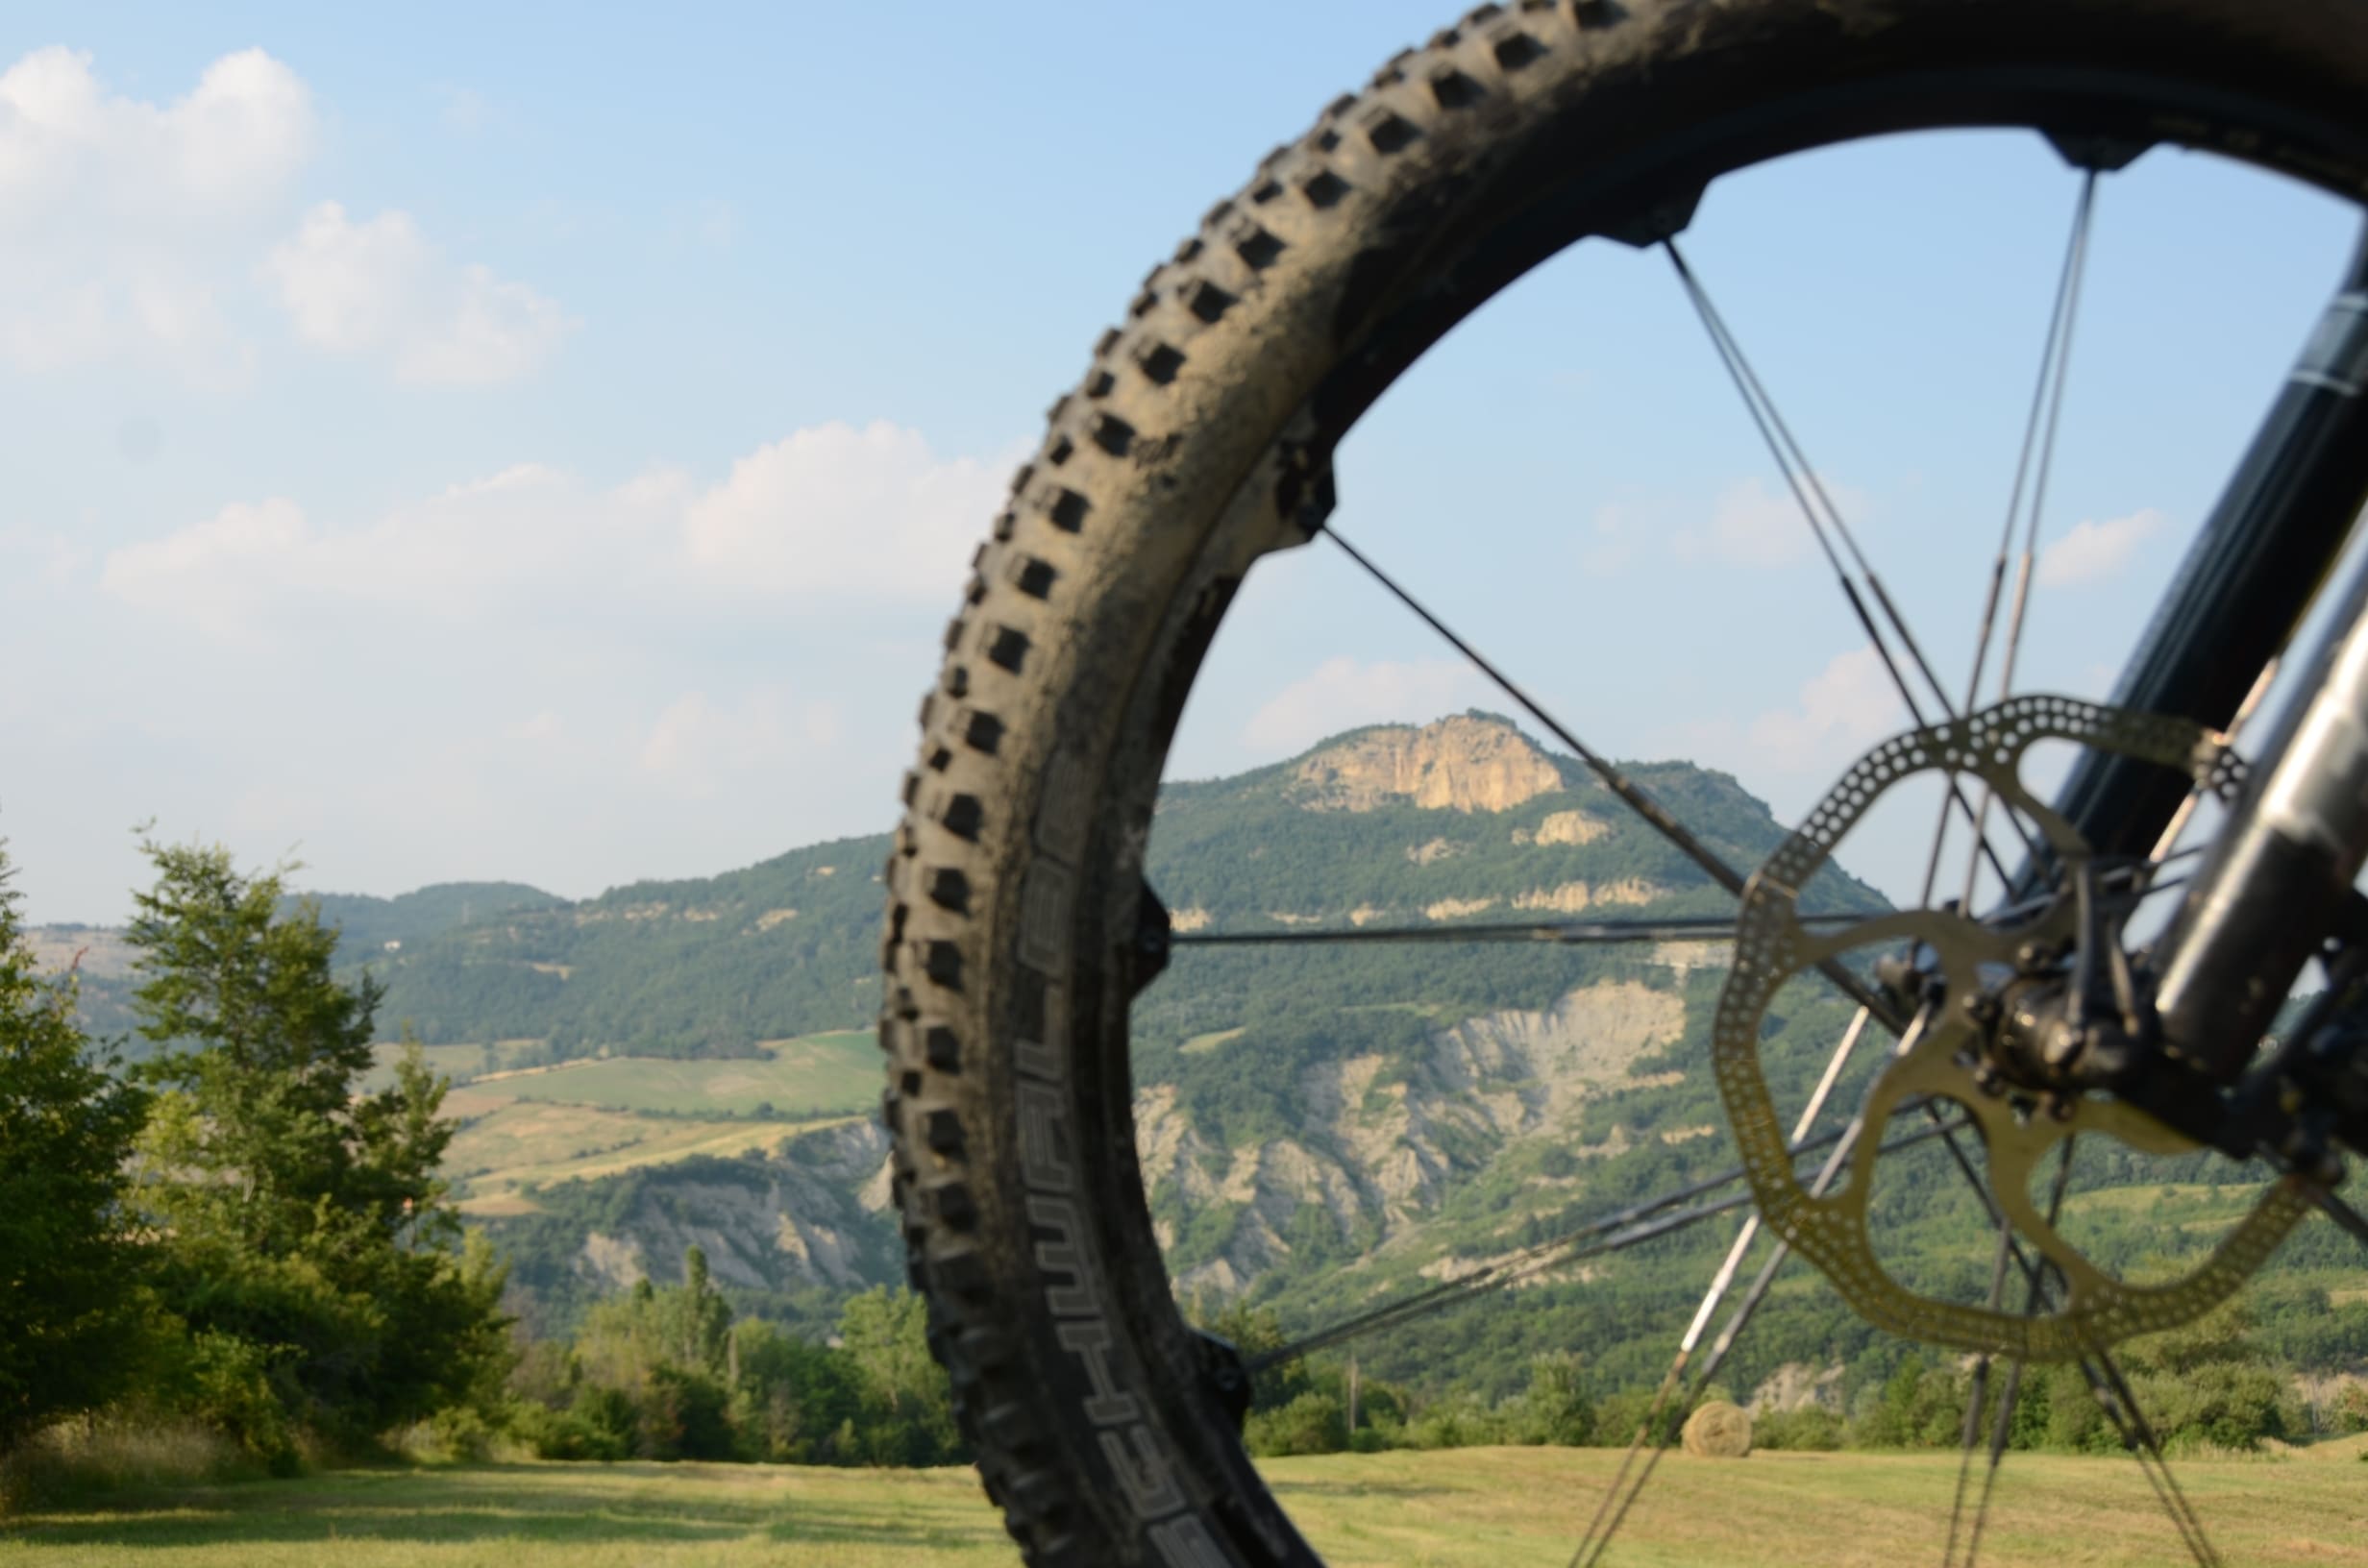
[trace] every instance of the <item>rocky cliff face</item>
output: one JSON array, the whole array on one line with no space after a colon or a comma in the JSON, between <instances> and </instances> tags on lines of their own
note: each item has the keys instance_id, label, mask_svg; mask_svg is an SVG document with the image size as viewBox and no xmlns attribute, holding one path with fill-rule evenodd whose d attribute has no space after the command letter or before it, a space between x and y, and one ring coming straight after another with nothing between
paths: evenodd
<instances>
[{"instance_id":1,"label":"rocky cliff face","mask_svg":"<svg viewBox=\"0 0 2368 1568\"><path fill-rule=\"evenodd\" d=\"M617 1291L651 1276L668 1283L679 1277L684 1247L699 1245L719 1282L750 1291L794 1294L818 1286L832 1291L860 1291L899 1276L894 1226L888 1215L888 1134L870 1115L791 1139L764 1159L703 1161L648 1167L611 1180L625 1186L625 1199L609 1222L585 1232L568 1265L592 1294Z\"/></svg>"},{"instance_id":2,"label":"rocky cliff face","mask_svg":"<svg viewBox=\"0 0 2368 1568\"><path fill-rule=\"evenodd\" d=\"M1458 715L1419 727L1388 727L1368 732L1304 758L1294 771L1293 797L1309 810L1369 811L1386 802L1396 801L1429 809L1499 813L1564 786L1559 768L1508 724L1472 715Z\"/></svg>"},{"instance_id":3,"label":"rocky cliff face","mask_svg":"<svg viewBox=\"0 0 2368 1568\"><path fill-rule=\"evenodd\" d=\"M1578 1160L1623 1154L1635 1141L1616 1105L1621 1093L1683 1082L1683 1070L1656 1067L1655 1055L1683 1037L1687 1008L1676 991L1632 979L1582 986L1544 1010L1500 1010L1437 1029L1412 1069L1392 1070L1381 1055L1358 1054L1308 1066L1295 1088L1304 1128L1294 1136L1221 1147L1180 1111L1175 1085L1155 1083L1138 1090L1135 1107L1142 1167L1165 1245L1172 1246L1183 1230L1221 1221L1224 1239L1177 1269L1178 1290L1233 1294L1296 1261L1293 1235L1312 1208L1343 1240L1431 1256L1447 1244L1432 1233L1450 1188L1499 1163L1552 1146Z\"/></svg>"},{"instance_id":4,"label":"rocky cliff face","mask_svg":"<svg viewBox=\"0 0 2368 1568\"><path fill-rule=\"evenodd\" d=\"M1694 943L1604 958L1539 943L1514 947L1308 948L1178 958L1136 1002L1136 1137L1155 1223L1183 1290L1295 1289L1352 1271L1374 1287L1517 1246L1523 1227L1577 1203L1629 1157L1667 1161L1667 1146L1703 1138L1714 1095L1678 1048L1724 948ZM1164 792L1147 860L1176 933L1437 926L1724 908L1700 878L1570 759L1553 756L1504 718L1468 714L1349 733L1286 764ZM594 1040L629 1036L643 1015L666 1009L702 1017L740 1003L752 1040L778 1038L785 1006L874 996L878 895L862 868L886 846L867 842L802 849L728 877L619 890L600 899L513 919L542 945L519 943L515 965L547 984L513 1034L555 1031L565 1001ZM561 1308L647 1277L669 1283L694 1242L728 1286L790 1302L895 1281L900 1273L878 1128L864 1118L801 1137L762 1157L695 1158L527 1195L539 1209L498 1218ZM1643 770L1692 822L1745 863L1782 838L1758 802L1719 776L1667 764ZM489 954L471 947L442 968L423 959L402 973L457 993ZM506 931L474 927L452 940L490 941ZM470 1016L468 1028L486 1032L508 1017Z\"/></svg>"}]
</instances>

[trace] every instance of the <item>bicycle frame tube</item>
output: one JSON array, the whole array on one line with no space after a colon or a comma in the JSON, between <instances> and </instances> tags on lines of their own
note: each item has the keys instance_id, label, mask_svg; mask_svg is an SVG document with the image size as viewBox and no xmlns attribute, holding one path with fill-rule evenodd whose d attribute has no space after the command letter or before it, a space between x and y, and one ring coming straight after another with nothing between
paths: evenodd
<instances>
[{"instance_id":1,"label":"bicycle frame tube","mask_svg":"<svg viewBox=\"0 0 2368 1568\"><path fill-rule=\"evenodd\" d=\"M2368 852L2368 564L2350 586L2343 621L2314 662L2306 697L2282 725L2268 768L2256 777L2187 894L2164 945L2156 999L2167 1045L2214 1077L2230 1079L2243 1068L2300 971L2331 929Z\"/></svg>"},{"instance_id":2,"label":"bicycle frame tube","mask_svg":"<svg viewBox=\"0 0 2368 1568\"><path fill-rule=\"evenodd\" d=\"M2347 271L2273 407L2192 546L2110 698L2116 706L2186 718L2215 728L2227 727L2261 670L2282 650L2339 555L2368 493L2368 225ZM2186 781L2164 770L2090 750L2076 765L2056 805L2101 856L2145 856L2186 795ZM2044 893L2055 869L2029 866L2017 880L2016 897Z\"/></svg>"},{"instance_id":3,"label":"bicycle frame tube","mask_svg":"<svg viewBox=\"0 0 2368 1568\"><path fill-rule=\"evenodd\" d=\"M2368 853L2368 563L2361 564L2297 698L2265 747L2262 765L2193 882L2158 952L2157 1004L2167 1047L2213 1078L2231 1082L2242 1071L2298 975L2331 929ZM2279 650L2339 552L2368 492L2368 230L2339 293L2331 300L2271 416L2189 557L2116 700L2225 724L2259 670ZM2109 760L2077 772L2064 794L2069 816L2107 852L2142 852L2186 792L2183 779Z\"/></svg>"}]
</instances>

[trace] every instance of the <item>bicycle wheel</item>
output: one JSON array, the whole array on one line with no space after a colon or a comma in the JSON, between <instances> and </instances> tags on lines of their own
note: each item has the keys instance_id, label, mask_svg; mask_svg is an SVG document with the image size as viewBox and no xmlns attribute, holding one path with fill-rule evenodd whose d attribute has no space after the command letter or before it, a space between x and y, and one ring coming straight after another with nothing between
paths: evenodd
<instances>
[{"instance_id":1,"label":"bicycle wheel","mask_svg":"<svg viewBox=\"0 0 2368 1568\"><path fill-rule=\"evenodd\" d=\"M1790 153L1876 135L1959 127L2034 128L2094 167L2110 168L2158 142L2216 151L2358 201L2368 197L2368 8L2350 0L1528 0L1481 8L1328 109L1306 137L1277 150L1146 282L1012 487L952 625L887 875L886 1115L909 1262L986 1484L1030 1563L1304 1564L1318 1560L1262 1483L1172 1296L1138 1169L1128 1067L1128 1003L1163 962L1166 919L1141 870L1166 752L1201 661L1241 582L1262 554L1309 541L1332 508L1329 456L1344 434L1414 360L1499 290L1582 237L1649 244L1679 233L1712 179Z\"/></svg>"}]
</instances>

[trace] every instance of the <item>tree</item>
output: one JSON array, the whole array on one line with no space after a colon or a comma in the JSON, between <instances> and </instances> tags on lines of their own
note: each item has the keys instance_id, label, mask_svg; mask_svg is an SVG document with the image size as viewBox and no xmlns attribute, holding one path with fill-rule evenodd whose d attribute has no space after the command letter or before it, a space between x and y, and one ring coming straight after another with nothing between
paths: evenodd
<instances>
[{"instance_id":1,"label":"tree","mask_svg":"<svg viewBox=\"0 0 2368 1568\"><path fill-rule=\"evenodd\" d=\"M164 845L145 843L159 879L137 898L128 940L139 954L135 1008L144 1036L160 1047L142 1072L157 1089L140 1195L165 1237L159 1288L199 1343L248 1347L234 1361L246 1384L259 1378L288 1420L336 1437L365 1440L390 1426L489 1395L509 1352L497 1308L504 1271L483 1243L467 1246L436 1168L455 1128L439 1115L447 1082L429 1072L414 1042L407 1048L387 1088L362 1093L380 992L367 976L347 987L331 974L337 938L308 900L284 904L281 874L244 875L221 847ZM287 1435L251 1418L253 1389L198 1402L273 1458L287 1458Z\"/></svg>"},{"instance_id":2,"label":"tree","mask_svg":"<svg viewBox=\"0 0 2368 1568\"><path fill-rule=\"evenodd\" d=\"M1584 1446L1592 1437L1595 1420L1594 1405L1585 1385L1583 1359L1573 1352L1538 1355L1531 1361L1531 1380L1520 1400L1516 1428L1520 1441L1546 1445Z\"/></svg>"},{"instance_id":3,"label":"tree","mask_svg":"<svg viewBox=\"0 0 2368 1568\"><path fill-rule=\"evenodd\" d=\"M142 1311L136 1284L139 1251L123 1211L124 1164L144 1117L146 1095L110 1070L111 1058L91 1055L72 1019L72 978L56 985L40 977L23 932L4 845L0 845L0 1457L55 1415L96 1407L116 1392L134 1366L131 1346Z\"/></svg>"},{"instance_id":4,"label":"tree","mask_svg":"<svg viewBox=\"0 0 2368 1568\"><path fill-rule=\"evenodd\" d=\"M809 1462L834 1455L827 1450L831 1435L857 1416L858 1396L846 1357L758 1319L738 1324L734 1349L738 1364L733 1417L749 1458L763 1462Z\"/></svg>"},{"instance_id":5,"label":"tree","mask_svg":"<svg viewBox=\"0 0 2368 1568\"><path fill-rule=\"evenodd\" d=\"M839 1337L856 1382L860 1405L861 1458L877 1464L929 1464L965 1458L952 1414L950 1384L926 1344L926 1309L923 1298L901 1287L876 1286L848 1300L839 1321Z\"/></svg>"},{"instance_id":6,"label":"tree","mask_svg":"<svg viewBox=\"0 0 2368 1568\"><path fill-rule=\"evenodd\" d=\"M669 1349L682 1366L719 1376L726 1374L732 1312L711 1281L704 1250L694 1243L685 1248L683 1286L666 1295Z\"/></svg>"}]
</instances>

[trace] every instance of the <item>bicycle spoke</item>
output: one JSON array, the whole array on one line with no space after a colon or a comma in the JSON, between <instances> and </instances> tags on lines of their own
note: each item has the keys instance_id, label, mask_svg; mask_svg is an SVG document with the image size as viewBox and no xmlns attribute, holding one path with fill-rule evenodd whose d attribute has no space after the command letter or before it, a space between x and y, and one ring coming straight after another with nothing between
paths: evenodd
<instances>
[{"instance_id":1,"label":"bicycle spoke","mask_svg":"<svg viewBox=\"0 0 2368 1568\"><path fill-rule=\"evenodd\" d=\"M2060 418L2072 336L2093 220L2097 175L2092 169L2084 177L2060 270L2042 354L1979 632L1966 701L1968 709L1976 704L2010 551L2027 483L2033 479L2035 453L2036 477L2027 516L2001 666L1999 699L2010 697L2035 560L2035 538ZM1983 835L1994 795L1986 784L1975 821L1977 840ZM1968 865L1961 908L1972 908L1978 862ZM1927 884L1937 868L1940 845L1936 840Z\"/></svg>"},{"instance_id":2,"label":"bicycle spoke","mask_svg":"<svg viewBox=\"0 0 2368 1568\"><path fill-rule=\"evenodd\" d=\"M1527 713L1570 749L1611 791L1723 889L1740 898L1746 879L1609 760L1586 745L1449 625L1328 524L1321 531L1387 592L1420 619ZM1829 957L1816 963L1815 970L1896 1035L1903 1027L1892 1007L1837 960Z\"/></svg>"},{"instance_id":3,"label":"bicycle spoke","mask_svg":"<svg viewBox=\"0 0 2368 1568\"><path fill-rule=\"evenodd\" d=\"M1595 1516L1582 1539L1581 1551L1604 1516L1603 1510L1619 1490L1647 1433L1652 1431L1700 1338L1760 1228L1758 1214L1746 1218L1683 1336L1675 1359L1655 1395ZM1863 1033L1869 1015L1862 1008L1854 1017L1829 1062L1791 1135L1791 1146L1796 1150L1807 1146L1804 1140Z\"/></svg>"},{"instance_id":4,"label":"bicycle spoke","mask_svg":"<svg viewBox=\"0 0 2368 1568\"><path fill-rule=\"evenodd\" d=\"M1790 1255L1789 1244L1779 1238L1742 1299L1739 1302L1688 1387L1687 1402L1698 1399L1766 1296L1776 1273ZM1586 1540L1570 1560L1571 1568L1596 1568L1616 1531L1650 1480L1668 1445L1665 1435L1656 1438L1635 1482L1618 1500L1590 1554ZM1846 1161L1863 1128L1862 1121L1854 1120L1809 1190L1812 1196L1820 1196ZM1964 1122L1931 1127L1883 1146L1885 1153L1913 1140L1946 1136ZM1609 1490L1596 1517L1600 1521L1617 1494ZM1632 1458L1647 1433L1641 1430L1629 1454Z\"/></svg>"},{"instance_id":5,"label":"bicycle spoke","mask_svg":"<svg viewBox=\"0 0 2368 1568\"><path fill-rule=\"evenodd\" d=\"M1992 1425L1986 1466L1967 1547L1964 1568L1974 1568L1996 1480L2010 1435L2013 1411L2018 1399L2026 1363L2019 1358L2012 1361ZM2068 1188L2075 1137L2068 1135L2060 1146L2059 1162L2045 1216L2051 1228L2058 1222ZM1985 1357L1977 1368L1977 1391L1968 1404L1966 1449L1968 1461L1981 1402L1980 1385L1986 1378L1991 1359ZM2049 1276L2044 1268L2026 1292L2025 1316L2036 1315L2043 1302L2038 1280ZM2002 1232L1999 1269L1993 1280L1993 1306L2003 1286L2007 1233ZM1964 1474L1961 1466L1959 1503L1961 1507ZM1951 1542L1956 1535L1957 1514L1952 1510Z\"/></svg>"},{"instance_id":6,"label":"bicycle spoke","mask_svg":"<svg viewBox=\"0 0 2368 1568\"><path fill-rule=\"evenodd\" d=\"M2204 1531L2201 1520L2179 1485L2138 1405L2134 1391L2109 1355L2099 1352L2090 1388L2120 1431L2125 1446L2141 1469L2200 1568L2221 1568L2222 1561Z\"/></svg>"},{"instance_id":7,"label":"bicycle spoke","mask_svg":"<svg viewBox=\"0 0 2368 1568\"><path fill-rule=\"evenodd\" d=\"M1838 537L1861 573L1887 621L1947 718L1959 718L1959 709L1938 681L1921 649L1795 438L1722 317L1672 237L1662 242L1694 308L1835 576L1836 581L1917 728L1928 724L1927 716L1831 540ZM1945 796L1970 823L1976 821L1974 811L1953 774L1947 780ZM1975 845L2004 881L2006 870L1978 830ZM2037 846L2016 822L2027 852L2036 854Z\"/></svg>"},{"instance_id":8,"label":"bicycle spoke","mask_svg":"<svg viewBox=\"0 0 2368 1568\"><path fill-rule=\"evenodd\" d=\"M1364 927L1251 931L1199 931L1171 936L1172 945L1242 946L1376 943L1547 943L1576 945L1732 939L1736 921L1726 917L1652 919L1515 923L1435 924L1417 927ZM1800 922L1806 929L1845 924L1867 918L1862 915L1800 916Z\"/></svg>"},{"instance_id":9,"label":"bicycle spoke","mask_svg":"<svg viewBox=\"0 0 2368 1568\"><path fill-rule=\"evenodd\" d=\"M1485 1289L1505 1286L1556 1267L1621 1250L1678 1232L1750 1204L1749 1191L1686 1209L1677 1205L1744 1180L1745 1171L1739 1166L1595 1219L1414 1294L1329 1325L1250 1359L1245 1365L1252 1375L1445 1309ZM1942 1128L1921 1128L1883 1144L1883 1153L1903 1150L1943 1136ZM1842 1140L1851 1128L1796 1143L1794 1155L1809 1153ZM1954 1131L1971 1124L1962 1118L1943 1125Z\"/></svg>"},{"instance_id":10,"label":"bicycle spoke","mask_svg":"<svg viewBox=\"0 0 2368 1568\"><path fill-rule=\"evenodd\" d=\"M1654 1472L1667 1437L1654 1434L1667 1399L1683 1374L1687 1358L1749 1242L1756 1224L1745 1229L1698 1311L1681 1349L1571 1558L1571 1568L1593 1568ZM1706 1387L1765 1296L1775 1274L1789 1254L1789 1245L1780 1238L1742 1300L1736 1307L1688 1390L1689 1403ZM1855 1116L1834 1139L1835 1146L1808 1190L1813 1198L1821 1195L1845 1166L1865 1126L1863 1115ZM1836 1053L1794 1136L1796 1144L1820 1109L1862 1026L1856 1020ZM1934 1125L1879 1146L1881 1154L1934 1138L1947 1139L1967 1122L1963 1117L1953 1123L1936 1118ZM1656 1436L1642 1470L1623 1493L1622 1486L1648 1436ZM1895 1050L1900 1055L1912 1048L1923 1023L1921 1016L1904 1034ZM1934 1109L1929 1099L1919 1102L1928 1113Z\"/></svg>"},{"instance_id":11,"label":"bicycle spoke","mask_svg":"<svg viewBox=\"0 0 2368 1568\"><path fill-rule=\"evenodd\" d=\"M2123 1374L2109 1351L2101 1349L2078 1361L2093 1396L2140 1467L2190 1552L2205 1568L2218 1568L2219 1560L2191 1507L2172 1474ZM1937 1134L1980 1199L1993 1223L2003 1223L2003 1214L1950 1130L1943 1128ZM2017 1269L2043 1305L2048 1299L2050 1266L2033 1262L2018 1242L2010 1241L2009 1252ZM1929 1099L1921 1106L1928 1117L1935 1115L1936 1108Z\"/></svg>"},{"instance_id":12,"label":"bicycle spoke","mask_svg":"<svg viewBox=\"0 0 2368 1568\"><path fill-rule=\"evenodd\" d=\"M1727 892L1740 896L1745 878L1611 762L1587 745L1476 649L1327 523L1322 531L1364 571L1443 638L1527 713L1571 750L1608 788Z\"/></svg>"},{"instance_id":13,"label":"bicycle spoke","mask_svg":"<svg viewBox=\"0 0 2368 1568\"><path fill-rule=\"evenodd\" d=\"M2311 1192L2312 1199L2331 1220L2364 1245L2368 1245L2368 1216L2364 1216L2327 1188L2314 1184Z\"/></svg>"},{"instance_id":14,"label":"bicycle spoke","mask_svg":"<svg viewBox=\"0 0 2368 1568\"><path fill-rule=\"evenodd\" d=\"M1969 1383L1961 1447L1961 1461L1956 1482L1941 1568L1955 1568L1956 1552L1977 1440L1981 1432L1981 1417L1993 1358L1985 1354L1976 1360ZM2010 1223L2000 1223L1986 1305L1991 1311L1997 1311L2003 1302L2013 1232ZM1969 1545L1964 1568L1972 1568L1979 1544ZM1986 1506L1987 1488L1986 1482L1982 1499ZM2035 1309L2036 1291L2032 1291L2032 1302ZM1978 1542L1978 1524L1974 1532Z\"/></svg>"},{"instance_id":15,"label":"bicycle spoke","mask_svg":"<svg viewBox=\"0 0 2368 1568\"><path fill-rule=\"evenodd\" d=\"M2043 363L2042 378L2048 382L2047 412L2038 448L2030 506L2024 520L2024 543L2019 560L2017 589L2010 611L2000 674L2000 695L2010 694L2035 560L2035 539L2051 471L2069 363L2072 331L2076 320L2094 208L2097 175L2092 169L2084 178L2059 297L2059 328L2053 332L2055 356L2051 377ZM2022 476L2018 467L2015 497L2019 499ZM2029 461L2030 431L2027 428L2025 462ZM2039 424L2035 399L2033 425Z\"/></svg>"}]
</instances>

